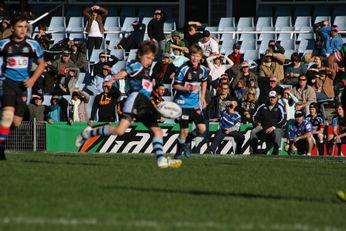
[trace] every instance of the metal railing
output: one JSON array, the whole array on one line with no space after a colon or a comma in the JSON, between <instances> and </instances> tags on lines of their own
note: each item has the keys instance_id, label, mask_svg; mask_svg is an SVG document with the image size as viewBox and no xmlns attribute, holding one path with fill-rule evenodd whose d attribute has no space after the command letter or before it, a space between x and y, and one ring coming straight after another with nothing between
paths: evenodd
<instances>
[{"instance_id":1,"label":"metal railing","mask_svg":"<svg viewBox=\"0 0 346 231\"><path fill-rule=\"evenodd\" d=\"M6 150L19 151L46 151L46 122L34 121L23 121L21 125L18 128L12 129L8 140L6 144Z\"/></svg>"}]
</instances>

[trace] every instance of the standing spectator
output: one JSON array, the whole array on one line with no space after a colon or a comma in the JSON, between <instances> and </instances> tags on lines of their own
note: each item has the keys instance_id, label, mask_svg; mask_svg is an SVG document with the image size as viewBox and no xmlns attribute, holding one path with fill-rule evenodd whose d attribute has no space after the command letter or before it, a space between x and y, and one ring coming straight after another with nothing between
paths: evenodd
<instances>
[{"instance_id":1,"label":"standing spectator","mask_svg":"<svg viewBox=\"0 0 346 231\"><path fill-rule=\"evenodd\" d=\"M254 128L251 132L250 137L250 143L252 151L252 154L258 154L258 141L260 140L266 142L267 148L269 143L274 142L273 146L274 148L272 154L278 154L281 143L283 133L282 129L286 123L286 114L282 105L278 103L278 96L276 91L269 91L269 101L266 103L259 106L255 112L253 116ZM267 141L272 141L268 142Z\"/></svg>"},{"instance_id":2,"label":"standing spectator","mask_svg":"<svg viewBox=\"0 0 346 231\"><path fill-rule=\"evenodd\" d=\"M241 45L239 43L235 43L234 42L232 50L233 49L232 53L228 56L231 61L232 59L232 61L235 65L239 65L243 63L244 59L244 55L240 53L240 51Z\"/></svg>"},{"instance_id":3,"label":"standing spectator","mask_svg":"<svg viewBox=\"0 0 346 231\"><path fill-rule=\"evenodd\" d=\"M103 83L103 89L104 91L96 96L93 103L90 118L90 123L97 120L96 119L96 115L97 113L99 123L100 122L115 122L117 118L117 101L121 94L119 90L113 87L111 88L107 85L107 81Z\"/></svg>"},{"instance_id":4,"label":"standing spectator","mask_svg":"<svg viewBox=\"0 0 346 231\"><path fill-rule=\"evenodd\" d=\"M339 35L339 29L337 25L329 26L328 27L329 23L325 21L323 24L324 24L324 28L323 26L321 30L323 41L324 41L323 45L322 54L328 57L331 54L341 49L343 42L341 35Z\"/></svg>"},{"instance_id":5,"label":"standing spectator","mask_svg":"<svg viewBox=\"0 0 346 231\"><path fill-rule=\"evenodd\" d=\"M35 35L34 39L39 43L43 50L48 50L52 42L51 43L52 35L50 33L46 33L46 26L44 24L40 24L42 25L39 25L39 33L36 35Z\"/></svg>"},{"instance_id":6,"label":"standing spectator","mask_svg":"<svg viewBox=\"0 0 346 231\"><path fill-rule=\"evenodd\" d=\"M238 81L242 78L245 80L246 84L247 87L256 88L257 88L257 78L256 74L250 71L250 69L248 61L247 62L246 60L242 62L240 71L237 72L235 77L232 81L232 88L233 90L236 86ZM252 82L254 83L251 83Z\"/></svg>"},{"instance_id":7,"label":"standing spectator","mask_svg":"<svg viewBox=\"0 0 346 231\"><path fill-rule=\"evenodd\" d=\"M77 68L68 68L67 67L65 76L61 78L59 85L58 84L59 88L56 94L61 95L69 95L75 90L77 81L78 81L79 75L79 69Z\"/></svg>"},{"instance_id":8,"label":"standing spectator","mask_svg":"<svg viewBox=\"0 0 346 231\"><path fill-rule=\"evenodd\" d=\"M287 121L289 121L295 118L294 116L296 109L296 103L300 102L299 101L291 92L291 89L287 87L283 89L283 91L282 96L279 102L283 105L284 108L287 115ZM301 111L301 108L300 109Z\"/></svg>"},{"instance_id":9,"label":"standing spectator","mask_svg":"<svg viewBox=\"0 0 346 231\"><path fill-rule=\"evenodd\" d=\"M240 106L241 122L245 124L253 123L253 120L252 120L255 109L257 105L257 103L256 90L252 88L252 89L250 88L245 99L245 100L242 101Z\"/></svg>"},{"instance_id":10,"label":"standing spectator","mask_svg":"<svg viewBox=\"0 0 346 231\"><path fill-rule=\"evenodd\" d=\"M47 122L51 124L55 122L66 121L68 121L68 117L67 113L68 107L68 101L63 97L56 95L52 95L51 100L51 104L48 108L47 117Z\"/></svg>"},{"instance_id":11,"label":"standing spectator","mask_svg":"<svg viewBox=\"0 0 346 231\"><path fill-rule=\"evenodd\" d=\"M218 81L220 76L226 72L227 70L233 66L233 63L229 58L222 55L210 55L206 60L210 71L209 74L211 76L212 80L213 83L211 84L215 86ZM225 57L227 63L223 64L222 62Z\"/></svg>"},{"instance_id":12,"label":"standing spectator","mask_svg":"<svg viewBox=\"0 0 346 231\"><path fill-rule=\"evenodd\" d=\"M197 27L203 25L199 22L195 21L189 21L185 24L184 29L184 41L187 43L186 46L189 47L193 46L198 44L199 40L203 38L203 34L202 33L197 31Z\"/></svg>"},{"instance_id":13,"label":"standing spectator","mask_svg":"<svg viewBox=\"0 0 346 231\"><path fill-rule=\"evenodd\" d=\"M76 90L72 92L70 105L69 110L69 121L70 123L77 122L88 122L89 116L88 118L87 107L87 102L88 104L90 98L88 94L84 92L78 91L80 90Z\"/></svg>"},{"instance_id":14,"label":"standing spectator","mask_svg":"<svg viewBox=\"0 0 346 231\"><path fill-rule=\"evenodd\" d=\"M183 55L188 53L189 51L186 45L184 40L181 39L180 34L178 31L172 31L171 34L171 38L170 40L166 42L165 47L165 52L170 54L174 52L172 51L175 49L179 49L182 53Z\"/></svg>"},{"instance_id":15,"label":"standing spectator","mask_svg":"<svg viewBox=\"0 0 346 231\"><path fill-rule=\"evenodd\" d=\"M99 57L99 62L94 65L93 68L93 76L95 76L101 74L103 70L103 67L106 63L110 68L120 60L114 55L108 55L104 52L100 52Z\"/></svg>"},{"instance_id":16,"label":"standing spectator","mask_svg":"<svg viewBox=\"0 0 346 231\"><path fill-rule=\"evenodd\" d=\"M180 133L178 137L177 151L174 157L176 159L181 159L184 148L184 154L188 159L191 155L191 142L196 136L204 134L206 130L206 127L200 108L206 108L206 103L207 73L206 67L200 64L203 54L203 50L198 46L193 46L190 50L190 61L182 66L177 72L178 73L174 79L173 88L177 91L175 97L175 101L182 109L182 115L179 120L180 128ZM194 122L197 128L189 134L188 125L189 127L189 122Z\"/></svg>"},{"instance_id":17,"label":"standing spectator","mask_svg":"<svg viewBox=\"0 0 346 231\"><path fill-rule=\"evenodd\" d=\"M296 52L294 52L291 56L291 64L287 67L286 71L285 78L282 82L285 84L291 85L293 86L298 84L298 80L299 76L305 75L307 71L307 69L305 65L301 60L300 55Z\"/></svg>"},{"instance_id":18,"label":"standing spectator","mask_svg":"<svg viewBox=\"0 0 346 231\"><path fill-rule=\"evenodd\" d=\"M227 136L233 137L236 143L236 148L235 153L237 154L241 154L241 148L243 143L245 139L245 136L239 131L240 127L241 117L235 110L236 106L237 108L237 103L235 99L233 98L230 103L225 110L222 111L221 114L219 125L219 129L216 133L212 142L210 148L211 153L215 153L216 150L219 145L226 135Z\"/></svg>"},{"instance_id":19,"label":"standing spectator","mask_svg":"<svg viewBox=\"0 0 346 231\"><path fill-rule=\"evenodd\" d=\"M45 107L43 104L43 95L41 94L33 94L32 99L30 104L28 104L29 117L29 121L33 121L35 117L36 119L36 121L45 121Z\"/></svg>"},{"instance_id":20,"label":"standing spectator","mask_svg":"<svg viewBox=\"0 0 346 231\"><path fill-rule=\"evenodd\" d=\"M290 125L289 132L289 149L291 153L296 154L301 154L310 156L314 145L312 133L312 126L309 120L305 119L304 118L304 113L301 111L296 111L295 114L295 119L294 123Z\"/></svg>"},{"instance_id":21,"label":"standing spectator","mask_svg":"<svg viewBox=\"0 0 346 231\"><path fill-rule=\"evenodd\" d=\"M166 40L165 42L165 37L163 27L164 29L164 24L166 20L165 14L163 13L161 9L156 9L154 13L154 17L153 18L148 24L148 30L147 30L149 38L157 43L159 50L162 54L164 52L165 46Z\"/></svg>"},{"instance_id":22,"label":"standing spectator","mask_svg":"<svg viewBox=\"0 0 346 231\"><path fill-rule=\"evenodd\" d=\"M176 68L172 62L171 61L170 55L168 53L164 53L161 59L161 61L158 61L153 68L152 78L152 82L153 86L157 86L156 85L161 83L166 84L171 84L173 80L174 75L176 70Z\"/></svg>"},{"instance_id":23,"label":"standing spectator","mask_svg":"<svg viewBox=\"0 0 346 231\"><path fill-rule=\"evenodd\" d=\"M285 49L281 46L279 42L277 42L274 40L269 40L268 45L268 49L269 49L274 53L279 53L283 55L284 55L285 51Z\"/></svg>"},{"instance_id":24,"label":"standing spectator","mask_svg":"<svg viewBox=\"0 0 346 231\"><path fill-rule=\"evenodd\" d=\"M313 88L312 87L307 85L307 80L306 76L300 76L298 85L293 88L292 90L292 94L301 102L302 102L302 106L305 107L305 112L307 112L309 108L309 106L312 102L316 102L316 94Z\"/></svg>"},{"instance_id":25,"label":"standing spectator","mask_svg":"<svg viewBox=\"0 0 346 231\"><path fill-rule=\"evenodd\" d=\"M132 49L138 49L139 45L143 42L146 26L146 25L137 21L136 21L132 23L133 31L130 32L129 36L122 38L120 42L118 43L117 48L119 49L123 49L127 52L128 52Z\"/></svg>"},{"instance_id":26,"label":"standing spectator","mask_svg":"<svg viewBox=\"0 0 346 231\"><path fill-rule=\"evenodd\" d=\"M260 95L259 93L258 102L260 106L262 104L268 101L268 95L270 91L275 91L279 97L280 95L281 97L283 89L278 83L278 81L276 77L274 76L270 76L272 77L262 77L258 78L258 86L260 90Z\"/></svg>"},{"instance_id":27,"label":"standing spectator","mask_svg":"<svg viewBox=\"0 0 346 231\"><path fill-rule=\"evenodd\" d=\"M108 10L104 8L97 5L93 5L93 6L86 8L83 10L83 14L87 19L87 25L85 30L88 34L88 38L87 42L88 52L89 57L90 57L93 49L100 49L103 41L103 34L105 30L103 23L105 19L105 18L108 14Z\"/></svg>"},{"instance_id":28,"label":"standing spectator","mask_svg":"<svg viewBox=\"0 0 346 231\"><path fill-rule=\"evenodd\" d=\"M71 40L69 41L68 42L68 48L70 51L71 52L70 57L71 61L79 68L81 72L87 72L88 70L88 63L86 53L86 46L85 42L81 41L77 41Z\"/></svg>"},{"instance_id":29,"label":"standing spectator","mask_svg":"<svg viewBox=\"0 0 346 231\"><path fill-rule=\"evenodd\" d=\"M323 156L324 154L324 130L325 126L323 117L319 114L318 113L318 107L317 103L311 103L309 107L310 113L306 118L311 124L312 126L312 134L317 144L317 145L319 156Z\"/></svg>"},{"instance_id":30,"label":"standing spectator","mask_svg":"<svg viewBox=\"0 0 346 231\"><path fill-rule=\"evenodd\" d=\"M27 38L26 34L28 30L28 23L26 19L22 18L19 18L12 21L13 36L9 39L0 40L0 55L2 62L2 68L0 81L1 85L1 105L0 128L0 160L6 160L5 151L5 143L10 133L11 126L15 127L19 127L21 123L27 108L26 104L22 99L23 94L26 94L28 88L31 89L39 78L45 67L45 63L42 50L38 43L34 40ZM34 61L37 65L35 71L31 72L32 64Z\"/></svg>"},{"instance_id":31,"label":"standing spectator","mask_svg":"<svg viewBox=\"0 0 346 231\"><path fill-rule=\"evenodd\" d=\"M284 77L284 72L283 65L285 61L285 59L284 55L278 52L274 53L272 49L267 49L269 50L266 50L265 54L259 69L259 76L264 77L269 77L273 76L277 77L278 81L281 81Z\"/></svg>"},{"instance_id":32,"label":"standing spectator","mask_svg":"<svg viewBox=\"0 0 346 231\"><path fill-rule=\"evenodd\" d=\"M198 45L202 48L204 58L208 58L211 55L218 55L219 53L219 48L218 44L215 39L212 38L210 33L208 30L204 30L203 33L203 38L199 41Z\"/></svg>"}]
</instances>

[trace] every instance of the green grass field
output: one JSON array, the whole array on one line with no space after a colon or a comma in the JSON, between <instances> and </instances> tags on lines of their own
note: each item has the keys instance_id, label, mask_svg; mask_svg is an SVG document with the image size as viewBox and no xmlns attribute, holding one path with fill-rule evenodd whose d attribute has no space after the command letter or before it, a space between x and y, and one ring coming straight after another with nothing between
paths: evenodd
<instances>
[{"instance_id":1,"label":"green grass field","mask_svg":"<svg viewBox=\"0 0 346 231\"><path fill-rule=\"evenodd\" d=\"M185 160L181 169L157 169L153 155L135 154L104 155L98 154L77 155L73 154L57 154L9 153L7 161L0 161L0 231L25 230L71 230L75 231L98 230L254 230L275 230L300 231L313 230L334 231L346 229L346 203L339 202L335 194L338 189L346 190L346 158L328 158L251 156L194 156L189 160Z\"/></svg>"}]
</instances>

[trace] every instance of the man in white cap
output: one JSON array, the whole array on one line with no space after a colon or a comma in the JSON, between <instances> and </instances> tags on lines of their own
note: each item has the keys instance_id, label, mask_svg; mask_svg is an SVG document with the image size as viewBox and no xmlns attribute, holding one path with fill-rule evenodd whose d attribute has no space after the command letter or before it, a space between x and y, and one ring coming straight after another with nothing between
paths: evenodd
<instances>
[{"instance_id":1,"label":"man in white cap","mask_svg":"<svg viewBox=\"0 0 346 231\"><path fill-rule=\"evenodd\" d=\"M251 131L250 138L250 145L252 150L252 154L258 154L258 140L266 142L271 140L273 143L273 150L272 154L278 154L280 146L283 133L282 129L287 122L286 118L286 114L284 109L282 105L278 103L278 96L276 91L269 91L269 101L259 106L255 112L253 116L254 129Z\"/></svg>"}]
</instances>

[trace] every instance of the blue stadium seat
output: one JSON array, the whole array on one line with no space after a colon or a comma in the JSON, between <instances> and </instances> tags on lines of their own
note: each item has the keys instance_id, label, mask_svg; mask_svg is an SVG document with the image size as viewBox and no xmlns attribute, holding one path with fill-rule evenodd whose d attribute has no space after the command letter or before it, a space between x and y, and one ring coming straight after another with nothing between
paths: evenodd
<instances>
[{"instance_id":1,"label":"blue stadium seat","mask_svg":"<svg viewBox=\"0 0 346 231\"><path fill-rule=\"evenodd\" d=\"M218 26L218 30L219 32L223 32L225 27L235 27L235 18L233 17L221 17Z\"/></svg>"},{"instance_id":2,"label":"blue stadium seat","mask_svg":"<svg viewBox=\"0 0 346 231\"><path fill-rule=\"evenodd\" d=\"M263 31L261 30L265 27L273 27L273 21L272 17L259 17L257 20L256 27L256 31Z\"/></svg>"}]
</instances>

